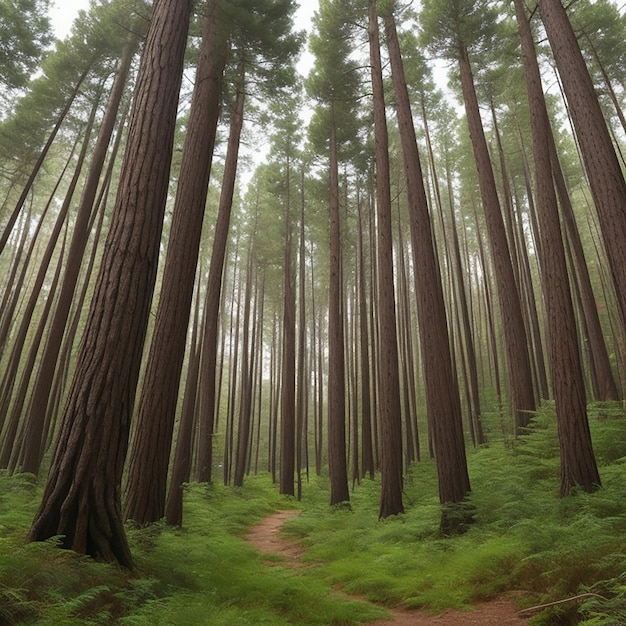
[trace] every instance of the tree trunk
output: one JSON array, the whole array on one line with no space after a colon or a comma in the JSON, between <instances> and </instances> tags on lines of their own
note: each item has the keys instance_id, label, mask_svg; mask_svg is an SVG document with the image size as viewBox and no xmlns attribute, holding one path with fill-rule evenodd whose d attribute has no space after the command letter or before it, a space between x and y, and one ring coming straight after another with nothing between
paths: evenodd
<instances>
[{"instance_id":1,"label":"tree trunk","mask_svg":"<svg viewBox=\"0 0 626 626\"><path fill-rule=\"evenodd\" d=\"M280 443L280 481L279 490L281 494L295 495L294 484L295 456L295 404L296 336L295 319L296 315L295 294L295 283L292 247L293 249L290 197L290 165L288 161L287 166L287 195L285 211L284 256L284 269L283 330L283 338L281 372L281 420Z\"/></svg>"},{"instance_id":2,"label":"tree trunk","mask_svg":"<svg viewBox=\"0 0 626 626\"><path fill-rule=\"evenodd\" d=\"M560 223L556 194L552 174L549 136L552 132L542 89L540 72L523 0L514 0L519 28L530 110L538 216L540 224L542 258L541 262L544 297L548 320L552 385L554 390L561 459L561 496L567 496L575 486L580 486L586 491L592 491L601 484L593 452L586 410L585 391L576 324L569 286L569 279Z\"/></svg>"},{"instance_id":3,"label":"tree trunk","mask_svg":"<svg viewBox=\"0 0 626 626\"><path fill-rule=\"evenodd\" d=\"M158 308L140 399L128 473L125 516L141 525L156 522L165 515L166 486L174 423L196 270L221 98L221 85L226 53L225 44L219 33L218 2L214 0L209 6L190 110L188 126L183 152Z\"/></svg>"},{"instance_id":4,"label":"tree trunk","mask_svg":"<svg viewBox=\"0 0 626 626\"><path fill-rule=\"evenodd\" d=\"M117 560L122 566L132 567L132 559L123 526L121 506L121 480L128 443L128 436L155 278L164 212L166 203L178 101L192 3L185 0L156 0L140 66L129 133L110 230L78 357L73 381L64 413L62 427L42 501L28 536L31 541L62 535L61 546L107 561Z\"/></svg>"},{"instance_id":5,"label":"tree trunk","mask_svg":"<svg viewBox=\"0 0 626 626\"><path fill-rule=\"evenodd\" d=\"M344 327L342 307L341 246L337 144L335 125L333 120L331 128L330 147L330 258L328 332L329 343L328 361L329 371L333 373L328 382L328 455L330 486L330 505L349 501L346 449L346 416L345 396L346 390L344 340Z\"/></svg>"},{"instance_id":6,"label":"tree trunk","mask_svg":"<svg viewBox=\"0 0 626 626\"><path fill-rule=\"evenodd\" d=\"M566 96L598 215L616 294L622 326L626 332L626 183L592 81L564 7L560 0L539 0L538 5Z\"/></svg>"},{"instance_id":7,"label":"tree trunk","mask_svg":"<svg viewBox=\"0 0 626 626\"><path fill-rule=\"evenodd\" d=\"M216 400L216 372L218 337L218 324L224 266L230 223L241 131L243 124L243 115L245 100L245 93L241 88L237 94L232 116L227 156L217 217L205 298L206 317L202 350L201 379L199 404L200 412L198 441L197 481L202 482L210 482L212 477L213 435L215 426Z\"/></svg>"},{"instance_id":8,"label":"tree trunk","mask_svg":"<svg viewBox=\"0 0 626 626\"><path fill-rule=\"evenodd\" d=\"M399 128L403 152L407 189L414 264L416 275L416 291L421 351L425 383L426 405L433 434L438 473L440 503L445 504L462 502L470 490L465 451L461 406L458 386L452 363L441 277L434 247L434 242L412 116L400 50L393 15L385 18L387 41L390 57ZM445 510L442 516L442 527L448 528L453 520L447 520Z\"/></svg>"},{"instance_id":9,"label":"tree trunk","mask_svg":"<svg viewBox=\"0 0 626 626\"><path fill-rule=\"evenodd\" d=\"M377 308L380 331L379 352L379 402L382 452L381 461L381 491L379 517L383 518L403 512L402 491L402 434L395 296L394 280L392 222L387 123L386 119L376 0L368 0L368 26L375 127L376 157L376 210L378 223L377 242L378 270L379 274Z\"/></svg>"},{"instance_id":10,"label":"tree trunk","mask_svg":"<svg viewBox=\"0 0 626 626\"><path fill-rule=\"evenodd\" d=\"M523 319L519 288L516 283L491 162L482 124L472 73L465 43L458 41L458 56L463 95L472 146L476 163L497 285L504 333L511 403L514 415L516 432L520 433L528 424L532 413L536 409L530 363L528 341Z\"/></svg>"},{"instance_id":11,"label":"tree trunk","mask_svg":"<svg viewBox=\"0 0 626 626\"><path fill-rule=\"evenodd\" d=\"M58 301L51 324L45 349L42 355L31 400L26 436L29 443L24 460L23 471L38 473L41 459L41 443L48 403L60 350L84 255L90 232L89 227L99 183L131 65L138 45L138 40L134 38L124 48L121 59L93 151L90 164L73 228L69 252Z\"/></svg>"}]
</instances>

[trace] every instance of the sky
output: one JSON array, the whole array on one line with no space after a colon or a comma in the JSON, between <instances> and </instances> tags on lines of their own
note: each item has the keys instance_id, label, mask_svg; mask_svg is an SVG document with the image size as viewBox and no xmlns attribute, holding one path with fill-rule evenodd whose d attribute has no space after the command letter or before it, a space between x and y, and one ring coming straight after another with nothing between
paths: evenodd
<instances>
[{"instance_id":1,"label":"sky","mask_svg":"<svg viewBox=\"0 0 626 626\"><path fill-rule=\"evenodd\" d=\"M52 4L51 17L57 38L62 39L68 34L74 19L80 9L88 9L89 5L89 0L57 0ZM312 17L318 6L318 0L300 0L296 20L296 25L298 29L305 29L310 27Z\"/></svg>"}]
</instances>

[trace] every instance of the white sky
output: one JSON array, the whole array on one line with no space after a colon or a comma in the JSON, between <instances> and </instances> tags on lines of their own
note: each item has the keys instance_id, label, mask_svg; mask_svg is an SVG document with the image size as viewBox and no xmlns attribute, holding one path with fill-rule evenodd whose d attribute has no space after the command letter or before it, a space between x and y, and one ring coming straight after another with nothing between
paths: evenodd
<instances>
[{"instance_id":1,"label":"white sky","mask_svg":"<svg viewBox=\"0 0 626 626\"><path fill-rule=\"evenodd\" d=\"M68 34L74 19L80 9L88 10L89 4L89 0L56 0L53 4L51 10L51 17L57 38L62 39ZM318 0L300 0L299 7L296 19L296 25L298 29L309 28L314 12L318 6Z\"/></svg>"}]
</instances>

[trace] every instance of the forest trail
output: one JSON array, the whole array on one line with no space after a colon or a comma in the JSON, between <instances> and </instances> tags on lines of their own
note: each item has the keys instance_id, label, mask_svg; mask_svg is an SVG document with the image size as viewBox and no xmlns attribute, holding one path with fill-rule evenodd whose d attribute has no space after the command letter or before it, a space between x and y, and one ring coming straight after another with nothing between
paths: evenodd
<instances>
[{"instance_id":1,"label":"forest trail","mask_svg":"<svg viewBox=\"0 0 626 626\"><path fill-rule=\"evenodd\" d=\"M514 600L499 599L476 604L474 611L449 610L437 615L431 615L425 610L407 610L395 608L388 608L393 620L378 620L368 623L373 626L517 626L528 623L528 621L516 615L516 606ZM299 559L304 550L297 541L280 535L280 531L285 521L300 514L300 510L281 510L267 517L249 531L245 539L262 554L278 554L285 559L278 564L300 569L306 565ZM350 598L368 602L364 598L349 596Z\"/></svg>"}]
</instances>

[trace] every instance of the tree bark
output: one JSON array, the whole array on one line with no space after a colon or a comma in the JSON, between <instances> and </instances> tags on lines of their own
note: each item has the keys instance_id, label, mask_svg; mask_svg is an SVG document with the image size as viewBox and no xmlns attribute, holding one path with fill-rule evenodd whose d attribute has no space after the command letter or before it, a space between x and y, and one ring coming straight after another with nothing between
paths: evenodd
<instances>
[{"instance_id":1,"label":"tree bark","mask_svg":"<svg viewBox=\"0 0 626 626\"><path fill-rule=\"evenodd\" d=\"M343 309L342 305L341 248L341 237L339 203L339 186L337 144L335 124L334 119L331 124L330 143L330 201L329 205L330 245L329 307L328 317L329 321L328 335L329 345L328 361L329 369L332 374L328 381L328 455L330 486L330 505L349 501L346 449L346 392Z\"/></svg>"},{"instance_id":2,"label":"tree bark","mask_svg":"<svg viewBox=\"0 0 626 626\"><path fill-rule=\"evenodd\" d=\"M101 266L77 360L76 370L63 416L63 422L42 501L28 536L31 541L62 535L61 546L106 561L116 560L123 566L132 567L132 558L124 530L121 507L121 480L128 443L128 436L154 284L168 187L178 101L192 2L185 0L156 0L139 70L128 140L121 171L118 192Z\"/></svg>"},{"instance_id":3,"label":"tree bark","mask_svg":"<svg viewBox=\"0 0 626 626\"><path fill-rule=\"evenodd\" d=\"M23 470L27 472L38 473L41 460L41 441L49 399L60 349L83 260L84 253L90 233L89 226L100 179L130 69L139 41L134 37L124 48L95 145L73 228L72 237L59 297L50 326L46 346L40 361L31 400L26 436L29 443L24 459Z\"/></svg>"},{"instance_id":4,"label":"tree bark","mask_svg":"<svg viewBox=\"0 0 626 626\"><path fill-rule=\"evenodd\" d=\"M542 88L540 72L523 0L514 0L519 28L531 121L538 217L540 222L542 283L548 320L552 385L554 390L561 459L561 497L568 495L577 485L591 492L601 484L593 451L586 410L585 390L576 323L569 285L569 279L560 223L557 199L552 176L550 141L551 128Z\"/></svg>"},{"instance_id":5,"label":"tree bark","mask_svg":"<svg viewBox=\"0 0 626 626\"><path fill-rule=\"evenodd\" d=\"M377 306L378 320L380 327L379 355L380 380L378 396L379 400L382 451L381 460L381 491L379 517L383 518L403 512L402 491L402 434L395 296L394 281L392 223L387 123L386 119L376 0L368 0L368 29L375 126L376 178L377 251L379 276Z\"/></svg>"},{"instance_id":6,"label":"tree bark","mask_svg":"<svg viewBox=\"0 0 626 626\"><path fill-rule=\"evenodd\" d=\"M452 362L441 276L434 247L435 243L428 208L416 138L401 54L393 16L387 16L385 22L402 148L407 189L414 267L416 274L416 292L420 339L425 384L426 404L433 433L438 472L440 503L457 503L463 501L470 490L470 485L465 452L461 406L458 386ZM442 526L447 527L451 521L442 519Z\"/></svg>"},{"instance_id":7,"label":"tree bark","mask_svg":"<svg viewBox=\"0 0 626 626\"><path fill-rule=\"evenodd\" d=\"M165 515L166 486L174 425L197 263L221 99L221 85L226 56L225 43L219 34L218 1L214 0L209 4L189 116L188 128L182 158L160 296L140 399L128 473L125 516L141 525L156 522Z\"/></svg>"},{"instance_id":8,"label":"tree bark","mask_svg":"<svg viewBox=\"0 0 626 626\"><path fill-rule=\"evenodd\" d=\"M528 425L532 413L536 408L530 363L528 341L523 319L519 288L515 281L515 277L491 162L485 137L469 59L466 46L463 41L458 41L458 56L463 95L471 141L477 168L480 188L498 291L504 334L511 403L517 434Z\"/></svg>"},{"instance_id":9,"label":"tree bark","mask_svg":"<svg viewBox=\"0 0 626 626\"><path fill-rule=\"evenodd\" d=\"M622 327L626 332L626 183L587 67L564 7L560 0L539 0L538 5L566 96L598 215L615 290Z\"/></svg>"}]
</instances>

